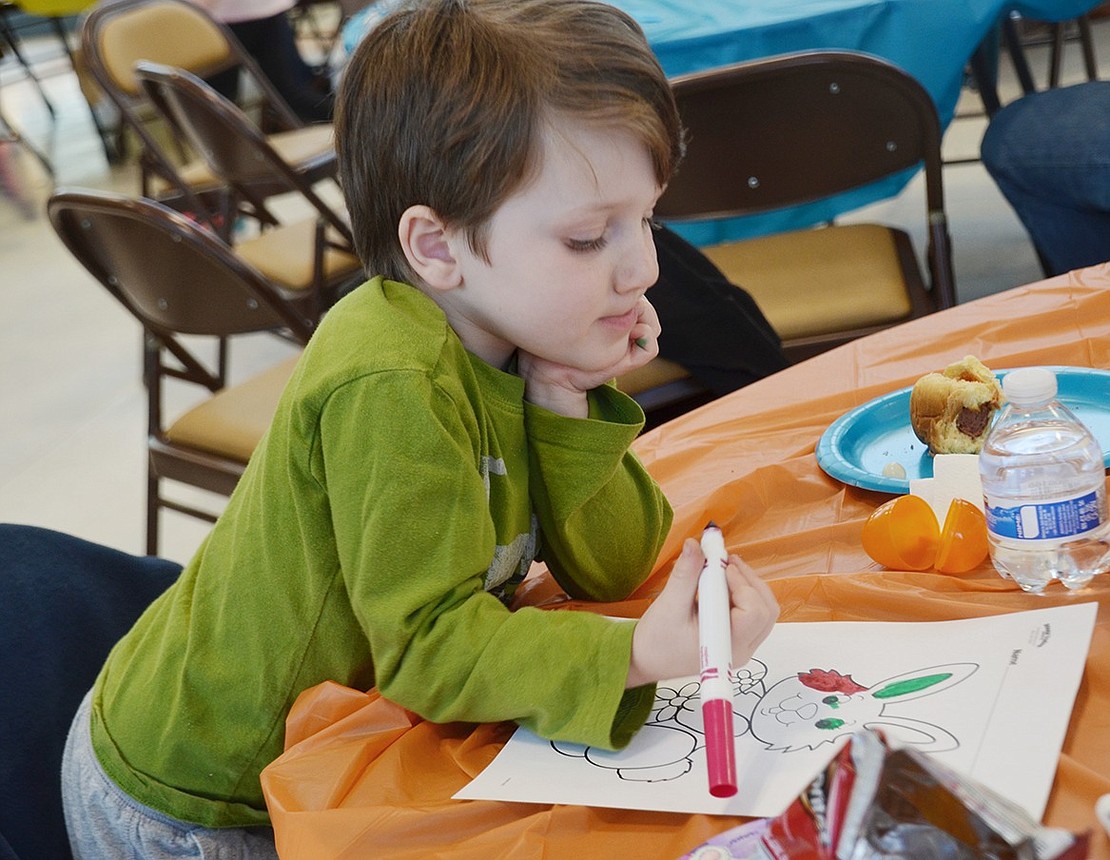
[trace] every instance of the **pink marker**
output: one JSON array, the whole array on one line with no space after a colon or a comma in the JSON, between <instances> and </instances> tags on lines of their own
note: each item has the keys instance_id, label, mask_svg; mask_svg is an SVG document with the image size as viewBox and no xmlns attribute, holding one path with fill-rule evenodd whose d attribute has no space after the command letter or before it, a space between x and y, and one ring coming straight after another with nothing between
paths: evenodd
<instances>
[{"instance_id":1,"label":"pink marker","mask_svg":"<svg viewBox=\"0 0 1110 860\"><path fill-rule=\"evenodd\" d=\"M711 521L702 533L701 544L706 560L698 583L698 609L700 652L700 693L706 742L709 791L714 797L729 797L737 792L735 745L733 725L733 698L731 678L731 655L730 598L725 574L727 556L722 533Z\"/></svg>"}]
</instances>

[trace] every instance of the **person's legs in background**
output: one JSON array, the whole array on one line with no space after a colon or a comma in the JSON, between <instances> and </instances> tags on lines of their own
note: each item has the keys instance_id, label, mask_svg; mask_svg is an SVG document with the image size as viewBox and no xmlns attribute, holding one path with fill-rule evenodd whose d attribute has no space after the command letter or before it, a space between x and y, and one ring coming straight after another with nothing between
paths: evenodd
<instances>
[{"instance_id":1,"label":"person's legs in background","mask_svg":"<svg viewBox=\"0 0 1110 860\"><path fill-rule=\"evenodd\" d=\"M1049 276L1110 260L1110 81L1093 81L1031 94L1009 104L992 118L981 145L982 162L1026 228Z\"/></svg>"},{"instance_id":2,"label":"person's legs in background","mask_svg":"<svg viewBox=\"0 0 1110 860\"><path fill-rule=\"evenodd\" d=\"M330 82L326 76L315 73L301 55L297 46L294 31L285 12L270 17L227 24L249 54L255 59L262 71L299 117L306 123L331 121L333 106L333 95ZM208 83L224 96L234 101L238 99L239 89L238 69L208 77Z\"/></svg>"},{"instance_id":3,"label":"person's legs in background","mask_svg":"<svg viewBox=\"0 0 1110 860\"><path fill-rule=\"evenodd\" d=\"M285 12L268 18L233 23L229 26L298 116L305 122L326 122L332 120L333 96L328 79L313 72L298 50L292 26Z\"/></svg>"}]
</instances>

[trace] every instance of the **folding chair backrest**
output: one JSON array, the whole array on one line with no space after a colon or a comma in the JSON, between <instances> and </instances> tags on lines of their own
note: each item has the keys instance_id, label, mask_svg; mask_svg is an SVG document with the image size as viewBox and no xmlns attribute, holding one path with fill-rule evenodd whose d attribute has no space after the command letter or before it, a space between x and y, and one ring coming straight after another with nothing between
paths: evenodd
<instances>
[{"instance_id":1,"label":"folding chair backrest","mask_svg":"<svg viewBox=\"0 0 1110 860\"><path fill-rule=\"evenodd\" d=\"M191 72L159 63L139 62L135 68L135 77L149 100L206 161L213 173L248 199L252 199L252 188L263 182L281 184L305 197L327 223L351 244L352 240L348 225L314 190L310 181L285 161L239 107Z\"/></svg>"},{"instance_id":2,"label":"folding chair backrest","mask_svg":"<svg viewBox=\"0 0 1110 860\"><path fill-rule=\"evenodd\" d=\"M92 12L86 29L94 49L91 54L100 59L100 68L106 72L115 88L132 96L140 96L140 87L133 74L134 64L141 60L156 60L191 70L205 76L221 71L239 63L227 31L201 10L189 3L173 2L128 2L124 1L100 7Z\"/></svg>"},{"instance_id":3,"label":"folding chair backrest","mask_svg":"<svg viewBox=\"0 0 1110 860\"><path fill-rule=\"evenodd\" d=\"M222 336L287 327L297 339L308 341L313 325L283 300L259 274L241 261L216 235L168 207L151 200L130 198L112 193L60 189L51 197L47 209L53 226L73 255L149 330L163 337L185 334Z\"/></svg>"},{"instance_id":4,"label":"folding chair backrest","mask_svg":"<svg viewBox=\"0 0 1110 860\"><path fill-rule=\"evenodd\" d=\"M711 70L674 79L673 88L688 135L688 155L660 203L659 215L668 218L729 216L756 213L816 200L878 180L926 161L939 150L939 122L930 96L915 79L888 62L852 52L805 52Z\"/></svg>"},{"instance_id":5,"label":"folding chair backrest","mask_svg":"<svg viewBox=\"0 0 1110 860\"><path fill-rule=\"evenodd\" d=\"M229 386L222 347L215 367L195 353L192 343L178 335L213 336L222 342L229 335L281 328L300 343L308 342L313 322L280 297L267 280L237 257L215 234L160 203L107 192L60 189L51 196L46 208L54 229L79 261L143 326L143 380L147 395L147 553L158 551L159 512L166 508L214 522L217 514L191 502L163 495L162 481L180 482L225 496L231 493L274 415L281 392L293 368L291 361ZM213 394L170 423L163 420L163 382L171 378L201 386Z\"/></svg>"},{"instance_id":6,"label":"folding chair backrest","mask_svg":"<svg viewBox=\"0 0 1110 860\"><path fill-rule=\"evenodd\" d=\"M134 63L143 60L168 63L207 76L237 67L250 78L258 94L262 112L276 129L296 129L304 125L232 32L203 9L186 0L109 0L95 6L81 25L81 57L93 80L119 111L123 126L135 134L141 143L141 195L162 199L183 198L183 206L208 218L210 207L200 195L210 183L210 177L197 178L183 175L181 166L189 162L189 154L178 140L167 146L148 128L149 112L147 102L133 74ZM164 190L151 181L156 176L168 186Z\"/></svg>"},{"instance_id":7,"label":"folding chair backrest","mask_svg":"<svg viewBox=\"0 0 1110 860\"><path fill-rule=\"evenodd\" d=\"M248 184L282 172L279 161L267 157L269 148L264 136L235 104L187 70L175 68L161 63L141 62L136 65L135 76L146 96L161 114L169 119L207 161L217 174L229 182Z\"/></svg>"},{"instance_id":8,"label":"folding chair backrest","mask_svg":"<svg viewBox=\"0 0 1110 860\"><path fill-rule=\"evenodd\" d=\"M773 57L676 77L672 88L688 133L687 154L656 208L657 218L678 221L749 215L807 203L852 190L923 164L925 169L927 219L945 222L939 120L929 93L911 76L885 60L854 51L812 51ZM942 272L938 288L954 300L954 288Z\"/></svg>"}]
</instances>

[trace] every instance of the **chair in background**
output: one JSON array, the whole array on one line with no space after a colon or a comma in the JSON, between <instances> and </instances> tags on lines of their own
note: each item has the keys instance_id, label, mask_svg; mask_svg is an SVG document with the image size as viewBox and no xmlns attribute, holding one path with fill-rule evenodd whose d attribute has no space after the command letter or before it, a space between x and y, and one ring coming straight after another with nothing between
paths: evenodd
<instances>
[{"instance_id":1,"label":"chair in background","mask_svg":"<svg viewBox=\"0 0 1110 860\"><path fill-rule=\"evenodd\" d=\"M923 278L912 241L905 230L877 224L831 225L710 246L701 249L730 279L750 292L782 340L786 357L795 362L877 330L956 304L956 294L943 192L939 121L931 97L917 81L887 61L854 52L816 51L779 56L686 75L673 80L674 93L689 136L686 157L655 209L656 218L674 222L756 214L818 200L923 165L926 203L922 221L927 237L928 282Z\"/></svg>"},{"instance_id":2,"label":"chair in background","mask_svg":"<svg viewBox=\"0 0 1110 860\"><path fill-rule=\"evenodd\" d=\"M57 114L56 109L43 87L40 79L33 65L29 62L22 49L22 43L17 28L13 23L11 19L20 13L20 7L12 0L0 0L0 58L5 54L4 45L10 50L46 107L52 120L56 119ZM63 30L60 35L64 41L65 35Z\"/></svg>"},{"instance_id":3,"label":"chair in background","mask_svg":"<svg viewBox=\"0 0 1110 860\"><path fill-rule=\"evenodd\" d=\"M1049 22L1026 19L1015 9L1005 9L997 25L984 39L971 58L969 65L987 117L993 117L1002 107L997 85L1000 49L1005 48L1023 93L1027 95L1038 90L1025 48L1044 45L1050 46L1046 85L1050 89L1060 86L1065 44L1071 38L1079 40L1084 69L1088 80L1098 80L1097 54L1091 28L1091 18L1110 15L1110 4L1104 3L1094 9L1073 19ZM948 163L975 162L976 157Z\"/></svg>"},{"instance_id":4,"label":"chair in background","mask_svg":"<svg viewBox=\"0 0 1110 860\"><path fill-rule=\"evenodd\" d=\"M686 369L674 362L661 357L657 357L646 364L617 378L616 383L618 388L637 402L645 413L645 432L693 408L714 399L712 393L696 381Z\"/></svg>"},{"instance_id":5,"label":"chair in background","mask_svg":"<svg viewBox=\"0 0 1110 860\"><path fill-rule=\"evenodd\" d=\"M660 223L652 231L658 264L658 278L648 294L661 325L657 357L642 367L617 378L617 386L632 396L645 411L645 429L650 429L685 412L780 371L789 365L779 338L748 292L728 279L696 246Z\"/></svg>"},{"instance_id":6,"label":"chair in background","mask_svg":"<svg viewBox=\"0 0 1110 860\"><path fill-rule=\"evenodd\" d=\"M184 70L150 62L138 62L133 73L151 103L164 116L171 127L202 155L209 169L251 215L267 228L255 239L235 244L240 256L275 283L315 303L317 319L335 300L340 291L362 277L361 265L353 249L353 239L344 214L318 194L310 181L283 157L235 104L221 95L196 75ZM281 221L267 204L267 198L256 190L261 187L289 192L297 196L311 216Z\"/></svg>"},{"instance_id":7,"label":"chair in background","mask_svg":"<svg viewBox=\"0 0 1110 860\"><path fill-rule=\"evenodd\" d=\"M57 119L57 111L44 89L34 67L23 53L19 25L45 22L56 37L69 64L76 71L79 64L69 40L73 22L96 0L0 0L0 42L7 44L41 98L53 122ZM90 117L100 137L106 156L110 162L115 159L116 153L112 136L90 103ZM0 54L4 51L0 43Z\"/></svg>"},{"instance_id":8,"label":"chair in background","mask_svg":"<svg viewBox=\"0 0 1110 860\"><path fill-rule=\"evenodd\" d=\"M26 220L30 220L37 216L37 209L26 187L27 183L19 166L19 152L17 148L21 148L30 154L37 162L47 180L51 183L55 177L53 166L44 153L26 139L9 121L0 103L0 198L9 200L18 207Z\"/></svg>"},{"instance_id":9,"label":"chair in background","mask_svg":"<svg viewBox=\"0 0 1110 860\"><path fill-rule=\"evenodd\" d=\"M284 159L311 182L335 175L335 158L331 125L327 124L304 126L231 32L200 7L186 0L109 0L92 10L82 26L81 59L97 86L119 111L122 128L130 130L140 141L141 196L163 200L193 213L229 237L237 201L222 192L223 186L201 159L194 158L176 139L164 147L151 127L149 108L132 70L136 61L147 60L184 68L203 76L237 68L250 79L251 89L258 94L258 110L270 144Z\"/></svg>"},{"instance_id":10,"label":"chair in background","mask_svg":"<svg viewBox=\"0 0 1110 860\"><path fill-rule=\"evenodd\" d=\"M1028 21L1015 11L1011 10L1003 16L1001 25L1003 41L1010 55L1020 83L1025 94L1037 91L1025 52L1026 47L1048 43L1050 47L1047 81L1047 88L1056 88L1060 83L1065 44L1074 25L1075 38L1079 41L1087 80L1098 80L1097 55L1092 38L1090 14L1084 14L1069 20L1046 22ZM1034 30L1038 27L1042 28L1046 35L1039 38L1035 35L1024 35L1027 30Z\"/></svg>"},{"instance_id":11,"label":"chair in background","mask_svg":"<svg viewBox=\"0 0 1110 860\"><path fill-rule=\"evenodd\" d=\"M295 357L235 386L226 386L222 373L209 368L183 336L198 335L219 338L282 327L303 344L311 335L315 321L210 231L161 203L104 192L59 189L48 200L47 213L56 232L79 261L142 325L145 333L144 376L148 397L147 553L158 551L158 517L164 507L212 522L216 516L196 506L169 499L162 492L161 480L169 479L224 495L231 493L276 409L277 401L295 362ZM163 419L163 381L168 378L184 380L205 387L212 395L170 424Z\"/></svg>"}]
</instances>

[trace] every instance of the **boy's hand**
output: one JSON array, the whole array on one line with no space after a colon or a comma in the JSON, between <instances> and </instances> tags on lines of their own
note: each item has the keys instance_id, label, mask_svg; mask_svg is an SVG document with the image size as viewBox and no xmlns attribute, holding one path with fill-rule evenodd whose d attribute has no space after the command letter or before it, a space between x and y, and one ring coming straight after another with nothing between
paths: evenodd
<instances>
[{"instance_id":1,"label":"boy's hand","mask_svg":"<svg viewBox=\"0 0 1110 860\"><path fill-rule=\"evenodd\" d=\"M655 310L645 297L641 297L639 318L631 330L625 352L618 361L606 368L594 371L586 371L579 368L550 361L522 351L518 352L518 371L526 383L526 400L559 414L575 417L587 417L586 392L645 364L658 354L658 338L661 328Z\"/></svg>"},{"instance_id":2,"label":"boy's hand","mask_svg":"<svg viewBox=\"0 0 1110 860\"><path fill-rule=\"evenodd\" d=\"M691 538L686 540L664 588L639 621L633 638L632 655L626 687L630 688L648 683L700 674L698 622L696 604L697 584L705 560L699 542ZM731 555L725 572L731 599L730 617L733 667L744 666L767 636L778 617L779 607L769 587L737 555Z\"/></svg>"}]
</instances>

